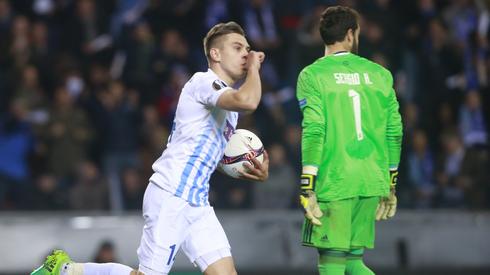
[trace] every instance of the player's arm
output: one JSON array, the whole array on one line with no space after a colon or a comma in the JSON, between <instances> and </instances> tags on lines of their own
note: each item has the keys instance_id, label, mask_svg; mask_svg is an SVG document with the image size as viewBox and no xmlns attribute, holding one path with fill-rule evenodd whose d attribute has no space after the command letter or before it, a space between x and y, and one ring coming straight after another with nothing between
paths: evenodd
<instances>
[{"instance_id":1,"label":"player's arm","mask_svg":"<svg viewBox=\"0 0 490 275\"><path fill-rule=\"evenodd\" d=\"M399 104L396 97L395 91L392 88L389 96L388 113L388 117L386 129L386 141L388 149L390 181L389 180L390 187L390 193L388 197L382 198L378 207L376 214L376 219L378 220L391 218L395 215L397 206L397 199L395 194L397 181L398 181L398 167L400 159L403 128L401 118L399 111ZM388 74L391 85L393 82L391 74Z\"/></svg>"},{"instance_id":2,"label":"player's arm","mask_svg":"<svg viewBox=\"0 0 490 275\"><path fill-rule=\"evenodd\" d=\"M323 106L320 94L315 84L314 80L308 72L304 70L299 76L297 86L297 96L303 116L302 125L302 166L300 202L305 211L305 215L314 225L321 225L319 218L323 215L318 204L315 191L316 179L319 164L321 160L322 150L321 150L325 136L325 120Z\"/></svg>"},{"instance_id":3,"label":"player's arm","mask_svg":"<svg viewBox=\"0 0 490 275\"><path fill-rule=\"evenodd\" d=\"M238 90L232 89L227 90L221 94L217 102L217 106L223 109L232 111L243 112L253 112L257 107L260 101L262 92L261 85L261 81L259 73L260 67L265 57L264 53L251 51L247 57L248 67L247 75L244 82Z\"/></svg>"},{"instance_id":4,"label":"player's arm","mask_svg":"<svg viewBox=\"0 0 490 275\"><path fill-rule=\"evenodd\" d=\"M386 136L388 149L390 170L397 169L400 161L401 150L401 146L403 133L403 128L401 118L399 111L399 104L396 97L394 89L390 94L389 112L386 130Z\"/></svg>"}]
</instances>

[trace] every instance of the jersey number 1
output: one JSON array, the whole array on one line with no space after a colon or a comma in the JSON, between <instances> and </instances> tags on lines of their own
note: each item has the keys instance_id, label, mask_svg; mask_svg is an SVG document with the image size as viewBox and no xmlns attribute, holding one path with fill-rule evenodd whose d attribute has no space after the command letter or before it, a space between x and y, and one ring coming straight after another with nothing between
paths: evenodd
<instances>
[{"instance_id":1,"label":"jersey number 1","mask_svg":"<svg viewBox=\"0 0 490 275\"><path fill-rule=\"evenodd\" d=\"M364 137L362 130L361 111L361 106L360 97L359 93L352 89L351 88L348 92L349 97L351 97L353 102L354 118L357 137L358 140L362 140Z\"/></svg>"}]
</instances>

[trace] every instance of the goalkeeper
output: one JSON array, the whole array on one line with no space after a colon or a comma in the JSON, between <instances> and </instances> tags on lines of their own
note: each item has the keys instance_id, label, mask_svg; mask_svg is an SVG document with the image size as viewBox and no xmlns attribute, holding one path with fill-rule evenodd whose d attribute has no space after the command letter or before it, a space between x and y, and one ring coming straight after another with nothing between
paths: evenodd
<instances>
[{"instance_id":1,"label":"goalkeeper","mask_svg":"<svg viewBox=\"0 0 490 275\"><path fill-rule=\"evenodd\" d=\"M374 248L375 220L392 218L396 211L396 200L395 191L398 165L400 157L402 133L402 126L398 103L393 88L393 80L390 72L381 66L356 55L360 30L358 13L354 10L346 7L337 6L328 8L323 12L320 24L320 33L326 46L325 56L303 69L299 76L297 87L297 97L303 114L301 195L300 201L305 211L305 219L302 230L302 239L303 245L314 247L319 251L318 267L320 275L362 275L375 274L362 262L364 248Z\"/></svg>"}]
</instances>

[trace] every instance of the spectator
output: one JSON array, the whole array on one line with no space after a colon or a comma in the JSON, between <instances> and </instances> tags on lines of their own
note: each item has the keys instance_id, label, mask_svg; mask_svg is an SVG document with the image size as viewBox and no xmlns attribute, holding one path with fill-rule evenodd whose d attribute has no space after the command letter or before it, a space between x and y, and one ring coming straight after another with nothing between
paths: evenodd
<instances>
[{"instance_id":1,"label":"spectator","mask_svg":"<svg viewBox=\"0 0 490 275\"><path fill-rule=\"evenodd\" d=\"M159 46L153 58L153 69L158 81L159 88L169 82L172 71L176 71L187 72L191 70L195 70L198 65L192 59L190 46L179 31L175 29L164 30L161 37Z\"/></svg>"},{"instance_id":2,"label":"spectator","mask_svg":"<svg viewBox=\"0 0 490 275\"><path fill-rule=\"evenodd\" d=\"M15 69L19 70L29 62L31 54L30 45L30 32L29 34L30 27L30 23L26 16L16 16L13 21L12 26L11 35L11 39L8 51L10 52L13 61L13 65Z\"/></svg>"},{"instance_id":3,"label":"spectator","mask_svg":"<svg viewBox=\"0 0 490 275\"><path fill-rule=\"evenodd\" d=\"M49 29L47 23L40 21L36 21L38 22L33 23L31 33L31 54L30 61L38 70L39 79L38 80L39 84L43 89L44 91L51 90L54 88L56 76L54 74L52 70L52 63L55 53L58 49L57 45L53 45L53 31Z\"/></svg>"},{"instance_id":4,"label":"spectator","mask_svg":"<svg viewBox=\"0 0 490 275\"><path fill-rule=\"evenodd\" d=\"M459 126L460 130L463 140L464 145L468 148L477 145L486 145L488 136L482 111L480 97L479 92L474 90L470 90L466 95L465 103L461 106L460 111L460 121Z\"/></svg>"},{"instance_id":5,"label":"spectator","mask_svg":"<svg viewBox=\"0 0 490 275\"><path fill-rule=\"evenodd\" d=\"M75 172L77 164L86 158L86 154L93 136L93 131L84 110L75 105L74 99L69 93L65 86L58 86L55 92L54 103L50 110L49 120L43 130L43 141L47 149L46 156L49 169L61 180L71 182Z\"/></svg>"},{"instance_id":6,"label":"spectator","mask_svg":"<svg viewBox=\"0 0 490 275\"><path fill-rule=\"evenodd\" d=\"M134 167L128 167L123 170L121 179L122 179L123 192L124 208L126 210L137 210L142 209L143 200L143 196L146 189L147 180L142 180L140 171Z\"/></svg>"},{"instance_id":7,"label":"spectator","mask_svg":"<svg viewBox=\"0 0 490 275\"><path fill-rule=\"evenodd\" d=\"M443 151L440 157L437 173L438 191L437 205L440 207L455 207L459 208L464 206L464 182L461 180L460 175L462 162L465 155L465 149L462 143L461 137L455 132L452 131L441 134L443 149Z\"/></svg>"},{"instance_id":8,"label":"spectator","mask_svg":"<svg viewBox=\"0 0 490 275\"><path fill-rule=\"evenodd\" d=\"M286 209L292 206L292 202L296 197L297 182L295 181L296 177L296 172L286 158L286 153L283 145L276 143L270 146L267 151L268 151L270 159L269 170L269 179L264 183L255 183L253 192L254 196L253 203L254 201L254 208L263 209Z\"/></svg>"},{"instance_id":9,"label":"spectator","mask_svg":"<svg viewBox=\"0 0 490 275\"><path fill-rule=\"evenodd\" d=\"M74 210L85 211L104 210L108 210L108 186L106 181L100 174L94 163L87 161L82 161L78 166L78 170L77 179L74 185L69 192L69 200L70 208Z\"/></svg>"},{"instance_id":10,"label":"spectator","mask_svg":"<svg viewBox=\"0 0 490 275\"><path fill-rule=\"evenodd\" d=\"M473 209L484 209L490 207L490 171L488 168L490 163L489 160L489 153L486 148L478 147L474 147L467 150L461 166L461 179L462 183L465 188L465 201L466 205Z\"/></svg>"},{"instance_id":11,"label":"spectator","mask_svg":"<svg viewBox=\"0 0 490 275\"><path fill-rule=\"evenodd\" d=\"M281 41L277 27L275 15L273 11L273 3L269 0L251 0L246 2L245 6L242 11L243 12L242 16L244 21L244 28L251 46L256 50L265 51L267 58L262 66L263 68L267 68L268 66L272 66L274 70L281 70L286 69L282 62L283 62L279 53L280 51Z\"/></svg>"},{"instance_id":12,"label":"spectator","mask_svg":"<svg viewBox=\"0 0 490 275\"><path fill-rule=\"evenodd\" d=\"M34 187L31 191L26 207L30 210L44 211L65 210L67 209L67 196L63 191L58 180L54 175L47 173L39 175L34 182Z\"/></svg>"},{"instance_id":13,"label":"spectator","mask_svg":"<svg viewBox=\"0 0 490 275\"><path fill-rule=\"evenodd\" d=\"M303 15L300 22L299 28L297 33L297 37L299 44L298 53L298 69L304 68L305 66L310 64L324 53L324 49L325 47L319 31L318 32L320 21L321 15L326 7L323 5L317 5L309 12Z\"/></svg>"},{"instance_id":14,"label":"spectator","mask_svg":"<svg viewBox=\"0 0 490 275\"><path fill-rule=\"evenodd\" d=\"M251 0L243 11L243 16L245 24L244 28L252 44L257 50L261 50L269 53L281 45L277 30L275 19L272 8L273 4L268 0Z\"/></svg>"},{"instance_id":15,"label":"spectator","mask_svg":"<svg viewBox=\"0 0 490 275\"><path fill-rule=\"evenodd\" d=\"M35 126L36 130L39 130L39 127L43 125L47 122L48 118L48 109L49 107L48 100L43 89L42 88L39 79L39 73L37 68L31 65L26 65L28 66L23 67L21 79L20 84L14 94L14 100L18 100L24 103L27 109L27 114L26 118L31 124Z\"/></svg>"},{"instance_id":16,"label":"spectator","mask_svg":"<svg viewBox=\"0 0 490 275\"><path fill-rule=\"evenodd\" d=\"M143 102L152 102L156 96L154 94L156 89L152 73L152 65L153 61L152 58L156 49L155 39L150 29L149 25L145 22L138 22L131 31L132 36L129 41L126 53L127 53L127 61L124 70L123 76L127 81L130 86L135 88L142 92L141 97L142 95Z\"/></svg>"},{"instance_id":17,"label":"spectator","mask_svg":"<svg viewBox=\"0 0 490 275\"><path fill-rule=\"evenodd\" d=\"M98 132L102 134L102 144L103 154L102 158L104 174L107 176L109 182L111 201L111 208L115 211L119 211L123 209L123 202L120 176L123 169L129 166L137 167L139 163L137 155L138 150L139 138L138 132L140 119L138 106L139 102L138 95L135 91L129 91L121 81L112 81L109 86L109 90L102 93L99 98L101 106L100 112L97 116L100 120L98 123Z\"/></svg>"},{"instance_id":18,"label":"spectator","mask_svg":"<svg viewBox=\"0 0 490 275\"><path fill-rule=\"evenodd\" d=\"M418 129L413 132L411 148L409 149L408 160L409 167L408 168L409 182L413 187L413 206L417 208L428 208L432 207L436 187L434 175L435 173L435 165L434 157L429 147L426 134L423 130Z\"/></svg>"},{"instance_id":19,"label":"spectator","mask_svg":"<svg viewBox=\"0 0 490 275\"><path fill-rule=\"evenodd\" d=\"M182 66L177 66L179 67L174 67L167 82L161 89L161 93L158 100L158 108L159 114L165 127L170 128L172 127L173 121L179 98L181 91L185 84L190 78L189 72Z\"/></svg>"},{"instance_id":20,"label":"spectator","mask_svg":"<svg viewBox=\"0 0 490 275\"><path fill-rule=\"evenodd\" d=\"M160 118L156 107L150 105L143 107L143 123L141 129L141 141L142 146L140 149L140 156L143 179L149 179L153 173L152 164L162 153L166 146L165 141L167 141L169 136L169 129L163 126L160 122Z\"/></svg>"},{"instance_id":21,"label":"spectator","mask_svg":"<svg viewBox=\"0 0 490 275\"><path fill-rule=\"evenodd\" d=\"M30 174L28 167L28 156L32 153L33 145L33 136L29 125L26 120L27 112L26 106L22 102L17 100L12 102L8 113L0 117L0 209L11 208L15 209L20 203L26 195L26 191Z\"/></svg>"},{"instance_id":22,"label":"spectator","mask_svg":"<svg viewBox=\"0 0 490 275\"><path fill-rule=\"evenodd\" d=\"M77 0L75 4L75 10L73 15L63 14L66 16L62 38L65 48L69 53L75 56L82 61L88 61L84 59L87 58L94 57L95 54L110 47L112 43L111 37L107 35L109 26L108 22L109 18L101 16L102 11L97 9L97 3L93 0Z\"/></svg>"},{"instance_id":23,"label":"spectator","mask_svg":"<svg viewBox=\"0 0 490 275\"><path fill-rule=\"evenodd\" d=\"M96 252L93 262L96 263L103 263L118 262L117 258L116 257L115 247L114 243L110 240L106 240L102 242L101 243Z\"/></svg>"}]
</instances>

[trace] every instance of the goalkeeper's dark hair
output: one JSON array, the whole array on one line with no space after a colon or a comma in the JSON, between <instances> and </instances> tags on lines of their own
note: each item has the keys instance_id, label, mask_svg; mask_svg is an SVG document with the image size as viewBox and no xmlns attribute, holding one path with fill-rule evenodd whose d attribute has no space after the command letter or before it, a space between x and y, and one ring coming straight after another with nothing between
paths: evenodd
<instances>
[{"instance_id":1,"label":"goalkeeper's dark hair","mask_svg":"<svg viewBox=\"0 0 490 275\"><path fill-rule=\"evenodd\" d=\"M320 26L319 30L323 40L326 45L331 45L337 42L343 41L349 29L352 29L353 32L356 31L359 26L360 17L358 12L351 8L343 6L333 6L326 8L322 14L320 21Z\"/></svg>"},{"instance_id":2,"label":"goalkeeper's dark hair","mask_svg":"<svg viewBox=\"0 0 490 275\"><path fill-rule=\"evenodd\" d=\"M235 22L231 21L226 23L220 23L211 28L203 40L204 51L207 59L210 60L210 52L211 48L215 47L216 43L218 42L220 37L228 34L235 33L245 36L245 33L241 26Z\"/></svg>"}]
</instances>

